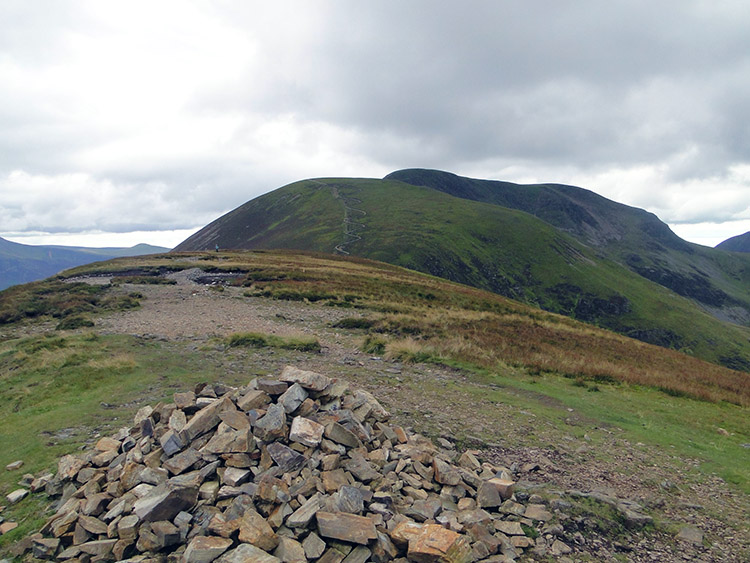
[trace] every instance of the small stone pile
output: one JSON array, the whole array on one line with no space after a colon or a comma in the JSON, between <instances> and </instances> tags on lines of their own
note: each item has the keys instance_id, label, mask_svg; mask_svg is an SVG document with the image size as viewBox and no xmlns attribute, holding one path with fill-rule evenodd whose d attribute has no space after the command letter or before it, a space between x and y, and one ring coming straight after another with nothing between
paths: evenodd
<instances>
[{"instance_id":1,"label":"small stone pile","mask_svg":"<svg viewBox=\"0 0 750 563\"><path fill-rule=\"evenodd\" d=\"M389 415L371 394L317 373L287 366L278 379L257 378L240 390L219 384L200 384L194 391L174 394L174 402L140 409L132 426L98 441L93 452L60 458L57 474L38 477L30 487L58 498L55 513L29 542L34 558L63 561L165 561L237 563L248 561L259 562L380 563L399 559L422 563L460 563L472 561L511 561L536 543L526 535L554 516L541 504L520 504L514 494L514 477L507 469L480 462L471 452L457 453L445 439L438 448L430 440L386 423ZM558 552L570 552L570 547L559 541Z\"/></svg>"}]
</instances>

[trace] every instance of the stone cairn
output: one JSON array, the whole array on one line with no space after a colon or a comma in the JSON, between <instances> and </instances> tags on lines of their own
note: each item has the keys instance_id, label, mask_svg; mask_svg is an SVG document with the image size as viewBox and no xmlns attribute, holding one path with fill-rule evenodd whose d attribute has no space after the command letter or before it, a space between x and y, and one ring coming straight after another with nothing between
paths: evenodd
<instances>
[{"instance_id":1,"label":"stone cairn","mask_svg":"<svg viewBox=\"0 0 750 563\"><path fill-rule=\"evenodd\" d=\"M535 543L526 533L553 517L542 505L517 503L512 474L507 469L480 462L471 452L457 453L445 439L438 448L430 440L386 423L389 415L371 394L317 373L287 366L278 379L257 378L240 390L219 384L199 384L193 392L175 393L173 403L141 408L132 426L97 441L94 451L78 456L66 455L59 460L57 474L38 477L31 486L56 498L56 512L27 544L34 558L63 561L157 561L197 563L284 562L355 563L397 561L456 563L475 561L512 561Z\"/></svg>"}]
</instances>

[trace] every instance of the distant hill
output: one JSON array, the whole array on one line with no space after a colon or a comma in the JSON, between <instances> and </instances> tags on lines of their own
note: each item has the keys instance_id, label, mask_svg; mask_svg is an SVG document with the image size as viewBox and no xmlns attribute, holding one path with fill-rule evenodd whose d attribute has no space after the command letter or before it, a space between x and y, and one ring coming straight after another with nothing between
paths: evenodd
<instances>
[{"instance_id":1,"label":"distant hill","mask_svg":"<svg viewBox=\"0 0 750 563\"><path fill-rule=\"evenodd\" d=\"M750 253L750 232L730 238L718 244L715 248L729 251Z\"/></svg>"},{"instance_id":2,"label":"distant hill","mask_svg":"<svg viewBox=\"0 0 750 563\"><path fill-rule=\"evenodd\" d=\"M611 201L582 188L555 184L518 185L513 183L464 178L441 171L413 169L394 172L381 180L342 178L303 180L278 189L250 201L213 222L176 247L176 251L212 250L217 244L223 249L270 249L283 248L351 254L395 264L473 286L623 333L647 342L684 351L737 369L750 370L750 257L718 251L683 241L652 213Z\"/></svg>"},{"instance_id":3,"label":"distant hill","mask_svg":"<svg viewBox=\"0 0 750 563\"><path fill-rule=\"evenodd\" d=\"M43 246L19 244L0 238L0 291L14 285L42 279L56 274L65 269L111 258L129 256L135 256L166 252L167 248L141 244L128 248L113 247L109 248L95 248L48 245Z\"/></svg>"}]
</instances>

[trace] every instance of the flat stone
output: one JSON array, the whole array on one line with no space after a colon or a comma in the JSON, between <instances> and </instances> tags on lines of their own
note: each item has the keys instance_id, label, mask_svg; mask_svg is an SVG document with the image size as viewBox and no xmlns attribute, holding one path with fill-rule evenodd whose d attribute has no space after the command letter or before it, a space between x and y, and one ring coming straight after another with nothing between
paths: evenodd
<instances>
[{"instance_id":1,"label":"flat stone","mask_svg":"<svg viewBox=\"0 0 750 563\"><path fill-rule=\"evenodd\" d=\"M236 548L223 554L222 556L215 560L218 563L281 563L278 558L251 544L243 543Z\"/></svg>"},{"instance_id":2,"label":"flat stone","mask_svg":"<svg viewBox=\"0 0 750 563\"><path fill-rule=\"evenodd\" d=\"M487 482L483 482L479 487L477 491L476 502L482 508L494 508L502 505L503 501L497 488L491 483Z\"/></svg>"},{"instance_id":3,"label":"flat stone","mask_svg":"<svg viewBox=\"0 0 750 563\"><path fill-rule=\"evenodd\" d=\"M282 381L289 383L296 383L300 385L304 388L316 392L322 392L331 384L332 380L327 376L311 371L302 370L292 366L286 366L279 378Z\"/></svg>"},{"instance_id":4,"label":"flat stone","mask_svg":"<svg viewBox=\"0 0 750 563\"><path fill-rule=\"evenodd\" d=\"M173 400L177 408L177 409L181 410L193 407L196 405L196 394L192 391L187 391L189 392L174 393Z\"/></svg>"},{"instance_id":5,"label":"flat stone","mask_svg":"<svg viewBox=\"0 0 750 563\"><path fill-rule=\"evenodd\" d=\"M111 554L115 544L119 540L115 539L106 539L102 540L97 540L84 543L77 546L83 553L86 553L95 557L105 557Z\"/></svg>"},{"instance_id":6,"label":"flat stone","mask_svg":"<svg viewBox=\"0 0 750 563\"><path fill-rule=\"evenodd\" d=\"M229 397L225 397L201 409L192 416L180 434L183 440L188 443L216 427L221 421L219 414L223 411L232 410L236 410L235 405Z\"/></svg>"},{"instance_id":7,"label":"flat stone","mask_svg":"<svg viewBox=\"0 0 750 563\"><path fill-rule=\"evenodd\" d=\"M330 422L325 426L324 433L325 436L332 441L350 448L357 448L362 446L360 439L352 432L337 422Z\"/></svg>"},{"instance_id":8,"label":"flat stone","mask_svg":"<svg viewBox=\"0 0 750 563\"><path fill-rule=\"evenodd\" d=\"M307 446L314 447L320 445L325 427L322 425L301 416L298 416L293 419L289 435L289 439Z\"/></svg>"},{"instance_id":9,"label":"flat stone","mask_svg":"<svg viewBox=\"0 0 750 563\"><path fill-rule=\"evenodd\" d=\"M341 512L335 513L319 511L316 514L318 526L318 532L320 536L360 544L366 544L377 537L375 527L373 522L370 518Z\"/></svg>"},{"instance_id":10,"label":"flat stone","mask_svg":"<svg viewBox=\"0 0 750 563\"><path fill-rule=\"evenodd\" d=\"M231 411L227 411L220 413L220 420L235 430L249 429L251 426L250 418L242 411L233 410Z\"/></svg>"},{"instance_id":11,"label":"flat stone","mask_svg":"<svg viewBox=\"0 0 750 563\"><path fill-rule=\"evenodd\" d=\"M151 524L151 530L156 536L161 549L180 543L180 534L179 530L175 525L168 521L159 521Z\"/></svg>"},{"instance_id":12,"label":"flat stone","mask_svg":"<svg viewBox=\"0 0 750 563\"><path fill-rule=\"evenodd\" d=\"M442 484L454 486L459 484L462 480L460 475L457 470L447 463L434 456L433 461L434 477L435 481Z\"/></svg>"},{"instance_id":13,"label":"flat stone","mask_svg":"<svg viewBox=\"0 0 750 563\"><path fill-rule=\"evenodd\" d=\"M273 404L268 407L265 415L256 421L254 427L254 434L262 440L269 441L286 438L286 412L283 406L277 404Z\"/></svg>"},{"instance_id":14,"label":"flat stone","mask_svg":"<svg viewBox=\"0 0 750 563\"><path fill-rule=\"evenodd\" d=\"M678 540L698 546L702 546L703 544L704 535L702 531L696 527L692 526L686 526L681 528L676 537Z\"/></svg>"},{"instance_id":15,"label":"flat stone","mask_svg":"<svg viewBox=\"0 0 750 563\"><path fill-rule=\"evenodd\" d=\"M323 497L320 493L316 493L311 497L286 519L285 526L292 528L306 528L311 520L320 509L322 504Z\"/></svg>"},{"instance_id":16,"label":"flat stone","mask_svg":"<svg viewBox=\"0 0 750 563\"><path fill-rule=\"evenodd\" d=\"M248 420L248 427L237 430L231 430L224 432L217 432L200 451L215 454L246 453L252 452L256 448L255 439L250 429ZM228 411L238 413L240 411Z\"/></svg>"},{"instance_id":17,"label":"flat stone","mask_svg":"<svg viewBox=\"0 0 750 563\"><path fill-rule=\"evenodd\" d=\"M117 523L117 529L119 538L123 540L134 541L136 540L138 533L138 528L140 521L137 515L131 514L120 519Z\"/></svg>"},{"instance_id":18,"label":"flat stone","mask_svg":"<svg viewBox=\"0 0 750 563\"><path fill-rule=\"evenodd\" d=\"M147 495L134 503L133 511L143 522L149 522L163 520L171 520L181 511L191 509L197 501L199 486L181 486L169 481L156 487Z\"/></svg>"},{"instance_id":19,"label":"flat stone","mask_svg":"<svg viewBox=\"0 0 750 563\"><path fill-rule=\"evenodd\" d=\"M30 492L26 489L17 489L6 495L6 498L10 504L15 504L25 498Z\"/></svg>"},{"instance_id":20,"label":"flat stone","mask_svg":"<svg viewBox=\"0 0 750 563\"><path fill-rule=\"evenodd\" d=\"M278 442L268 443L267 450L273 460L284 473L293 471L300 468L306 463L307 459L305 456Z\"/></svg>"},{"instance_id":21,"label":"flat stone","mask_svg":"<svg viewBox=\"0 0 750 563\"><path fill-rule=\"evenodd\" d=\"M58 462L57 478L62 481L73 480L77 474L87 463L83 460L71 455L63 455Z\"/></svg>"},{"instance_id":22,"label":"flat stone","mask_svg":"<svg viewBox=\"0 0 750 563\"><path fill-rule=\"evenodd\" d=\"M3 522L0 526L0 535L3 535L17 528L19 523L15 522L7 521L9 522Z\"/></svg>"},{"instance_id":23,"label":"flat stone","mask_svg":"<svg viewBox=\"0 0 750 563\"><path fill-rule=\"evenodd\" d=\"M292 563L305 562L307 560L303 546L297 541L291 538L285 537L280 537L278 545L272 554L284 563Z\"/></svg>"},{"instance_id":24,"label":"flat stone","mask_svg":"<svg viewBox=\"0 0 750 563\"><path fill-rule=\"evenodd\" d=\"M293 383L283 394L278 397L277 403L283 406L286 413L290 414L297 410L302 403L308 396L308 392L303 387L296 383Z\"/></svg>"},{"instance_id":25,"label":"flat stone","mask_svg":"<svg viewBox=\"0 0 750 563\"><path fill-rule=\"evenodd\" d=\"M238 487L248 481L252 476L251 470L231 467L227 467L222 478L222 483L229 486Z\"/></svg>"},{"instance_id":26,"label":"flat stone","mask_svg":"<svg viewBox=\"0 0 750 563\"><path fill-rule=\"evenodd\" d=\"M343 486L351 484L344 469L339 468L334 470L321 472L321 479L325 492L331 492L339 490Z\"/></svg>"},{"instance_id":27,"label":"flat stone","mask_svg":"<svg viewBox=\"0 0 750 563\"><path fill-rule=\"evenodd\" d=\"M409 541L408 548L408 559L417 563L469 563L472 559L472 550L468 539L464 536L435 524L425 524L417 537Z\"/></svg>"},{"instance_id":28,"label":"flat stone","mask_svg":"<svg viewBox=\"0 0 750 563\"><path fill-rule=\"evenodd\" d=\"M184 451L170 458L163 462L163 467L175 476L182 473L194 465L201 458L201 454L196 450L191 447Z\"/></svg>"},{"instance_id":29,"label":"flat stone","mask_svg":"<svg viewBox=\"0 0 750 563\"><path fill-rule=\"evenodd\" d=\"M187 417L184 411L179 409L175 409L170 416L168 423L168 428L174 432L177 433L181 432L187 424Z\"/></svg>"},{"instance_id":30,"label":"flat stone","mask_svg":"<svg viewBox=\"0 0 750 563\"><path fill-rule=\"evenodd\" d=\"M324 552L326 548L326 543L314 532L310 532L303 541L302 544L305 555L308 559L318 559Z\"/></svg>"},{"instance_id":31,"label":"flat stone","mask_svg":"<svg viewBox=\"0 0 750 563\"><path fill-rule=\"evenodd\" d=\"M168 456L172 456L182 450L187 444L187 442L180 433L173 430L169 430L162 435L159 441L163 450Z\"/></svg>"},{"instance_id":32,"label":"flat stone","mask_svg":"<svg viewBox=\"0 0 750 563\"><path fill-rule=\"evenodd\" d=\"M270 395L280 395L288 389L288 385L284 382L275 379L267 378L257 378L256 383L257 389L266 393Z\"/></svg>"},{"instance_id":33,"label":"flat stone","mask_svg":"<svg viewBox=\"0 0 750 563\"><path fill-rule=\"evenodd\" d=\"M342 462L343 467L353 475L360 481L366 483L375 479L378 479L382 475L374 467L360 452L352 451L349 459Z\"/></svg>"},{"instance_id":34,"label":"flat stone","mask_svg":"<svg viewBox=\"0 0 750 563\"><path fill-rule=\"evenodd\" d=\"M497 478L490 478L487 482L495 487L503 500L507 500L511 498L514 492L515 486L515 482L510 480L503 479Z\"/></svg>"},{"instance_id":35,"label":"flat stone","mask_svg":"<svg viewBox=\"0 0 750 563\"><path fill-rule=\"evenodd\" d=\"M39 559L44 559L46 560L53 559L60 545L60 539L56 538L52 539L44 538L37 538L32 540L32 553L34 558Z\"/></svg>"},{"instance_id":36,"label":"flat stone","mask_svg":"<svg viewBox=\"0 0 750 563\"><path fill-rule=\"evenodd\" d=\"M413 503L411 507L405 511L405 515L406 515L420 522L423 522L427 520L433 520L440 512L443 506L439 498L428 498L427 499L417 500Z\"/></svg>"},{"instance_id":37,"label":"flat stone","mask_svg":"<svg viewBox=\"0 0 750 563\"><path fill-rule=\"evenodd\" d=\"M364 508L364 497L360 488L346 485L341 487L335 494L330 497L327 506L330 507L330 512L344 512L354 514L358 514L362 512Z\"/></svg>"},{"instance_id":38,"label":"flat stone","mask_svg":"<svg viewBox=\"0 0 750 563\"><path fill-rule=\"evenodd\" d=\"M231 539L212 536L196 536L189 543L182 557L181 561L185 563L209 563L220 557L233 543Z\"/></svg>"},{"instance_id":39,"label":"flat stone","mask_svg":"<svg viewBox=\"0 0 750 563\"><path fill-rule=\"evenodd\" d=\"M278 545L279 539L267 521L258 513L251 509L245 511L240 522L239 533L239 539L241 542L248 543L267 551L273 550Z\"/></svg>"},{"instance_id":40,"label":"flat stone","mask_svg":"<svg viewBox=\"0 0 750 563\"><path fill-rule=\"evenodd\" d=\"M13 462L6 465L6 470L8 471L12 471L20 469L24 464L24 460L18 460Z\"/></svg>"},{"instance_id":41,"label":"flat stone","mask_svg":"<svg viewBox=\"0 0 750 563\"><path fill-rule=\"evenodd\" d=\"M534 520L541 521L547 521L552 519L553 515L547 511L544 505L534 504L528 504L524 513L524 517Z\"/></svg>"},{"instance_id":42,"label":"flat stone","mask_svg":"<svg viewBox=\"0 0 750 563\"><path fill-rule=\"evenodd\" d=\"M496 530L506 535L511 536L524 536L525 534L519 522L507 521L495 520L494 525Z\"/></svg>"},{"instance_id":43,"label":"flat stone","mask_svg":"<svg viewBox=\"0 0 750 563\"><path fill-rule=\"evenodd\" d=\"M237 400L237 406L244 411L248 411L261 408L270 403L271 399L269 395L263 391L259 390L251 390Z\"/></svg>"},{"instance_id":44,"label":"flat stone","mask_svg":"<svg viewBox=\"0 0 750 563\"><path fill-rule=\"evenodd\" d=\"M372 553L370 549L363 545L359 545L352 550L344 559L342 563L366 563L369 559Z\"/></svg>"},{"instance_id":45,"label":"flat stone","mask_svg":"<svg viewBox=\"0 0 750 563\"><path fill-rule=\"evenodd\" d=\"M119 450L121 443L120 441L109 437L102 437L95 445L95 450L100 452L104 452L112 450Z\"/></svg>"},{"instance_id":46,"label":"flat stone","mask_svg":"<svg viewBox=\"0 0 750 563\"><path fill-rule=\"evenodd\" d=\"M103 522L97 518L90 516L80 515L78 519L78 524L82 526L85 530L95 535L102 535L107 534L107 530L108 528L107 524Z\"/></svg>"}]
</instances>

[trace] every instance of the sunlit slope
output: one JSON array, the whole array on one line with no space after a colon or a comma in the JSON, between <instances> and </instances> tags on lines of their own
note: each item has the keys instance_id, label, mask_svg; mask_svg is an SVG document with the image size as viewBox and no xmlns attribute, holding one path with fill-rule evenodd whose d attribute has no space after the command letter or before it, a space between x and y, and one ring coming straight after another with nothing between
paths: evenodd
<instances>
[{"instance_id":1,"label":"sunlit slope","mask_svg":"<svg viewBox=\"0 0 750 563\"><path fill-rule=\"evenodd\" d=\"M533 215L494 204L455 197L434 189L390 180L347 179L308 180L292 184L255 199L210 224L175 248L188 251L213 249L217 243L221 249L258 249L287 248L328 252L341 251L410 268L483 289L624 333L645 341L677 349L738 368L750 368L750 330L718 320L694 302L632 271L627 265Z\"/></svg>"}]
</instances>

